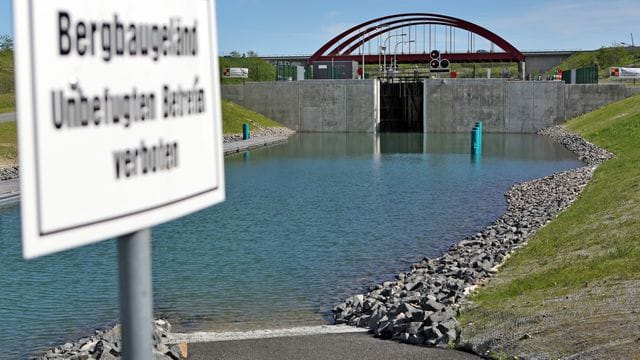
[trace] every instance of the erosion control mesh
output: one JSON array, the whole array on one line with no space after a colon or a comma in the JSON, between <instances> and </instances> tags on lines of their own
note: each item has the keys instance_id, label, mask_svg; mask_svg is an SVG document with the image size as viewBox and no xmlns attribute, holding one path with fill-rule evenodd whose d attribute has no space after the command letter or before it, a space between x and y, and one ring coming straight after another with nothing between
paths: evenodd
<instances>
[{"instance_id":1,"label":"erosion control mesh","mask_svg":"<svg viewBox=\"0 0 640 360\"><path fill-rule=\"evenodd\" d=\"M612 282L578 291L569 296L551 298L538 303L513 304L511 307L499 310L473 309L475 319L482 319L477 323L470 323L461 330L461 340L465 347L473 349L478 354L503 358L554 359L562 358L573 359L640 359L640 353L631 354L628 350L635 348L640 352L640 280Z\"/></svg>"}]
</instances>

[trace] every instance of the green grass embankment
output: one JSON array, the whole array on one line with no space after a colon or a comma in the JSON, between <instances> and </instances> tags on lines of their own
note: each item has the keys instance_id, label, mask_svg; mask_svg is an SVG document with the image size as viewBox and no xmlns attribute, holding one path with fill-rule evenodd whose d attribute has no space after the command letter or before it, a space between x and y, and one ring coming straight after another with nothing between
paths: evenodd
<instances>
[{"instance_id":1,"label":"green grass embankment","mask_svg":"<svg viewBox=\"0 0 640 360\"><path fill-rule=\"evenodd\" d=\"M281 124L262 115L245 108L226 99L222 99L223 129L223 133L226 134L241 133L242 129L243 123L249 123L253 132L255 128L282 127Z\"/></svg>"},{"instance_id":2,"label":"green grass embankment","mask_svg":"<svg viewBox=\"0 0 640 360\"><path fill-rule=\"evenodd\" d=\"M15 96L12 92L8 94L0 94L0 113L15 112L16 107L15 106Z\"/></svg>"},{"instance_id":3,"label":"green grass embankment","mask_svg":"<svg viewBox=\"0 0 640 360\"><path fill-rule=\"evenodd\" d=\"M537 355L546 354L553 358L579 353L590 355L606 354L611 358L640 358L640 312L640 174L640 96L635 96L572 120L565 127L601 147L613 152L616 156L599 167L590 183L575 203L555 220L537 233L524 248L517 251L505 264L499 274L470 299L478 306L460 314L461 323L475 338L498 339L490 348L496 358L522 354Z\"/></svg>"},{"instance_id":4,"label":"green grass embankment","mask_svg":"<svg viewBox=\"0 0 640 360\"><path fill-rule=\"evenodd\" d=\"M0 113L11 112L15 112L14 76L13 53L12 51L0 51Z\"/></svg>"},{"instance_id":5,"label":"green grass embankment","mask_svg":"<svg viewBox=\"0 0 640 360\"><path fill-rule=\"evenodd\" d=\"M614 47L604 47L597 50L584 52L579 52L572 55L560 64L546 73L548 75L552 74L555 69L560 68L566 71L575 68L581 68L598 64L599 68L598 75L601 79L609 77L610 67L615 66L627 66L640 65L640 50L627 48L620 46Z\"/></svg>"},{"instance_id":6,"label":"green grass embankment","mask_svg":"<svg viewBox=\"0 0 640 360\"><path fill-rule=\"evenodd\" d=\"M16 122L7 122L5 123L0 123L0 166L8 165L12 165L17 163L17 150L16 127Z\"/></svg>"},{"instance_id":7,"label":"green grass embankment","mask_svg":"<svg viewBox=\"0 0 640 360\"><path fill-rule=\"evenodd\" d=\"M249 69L248 79L234 78L225 78L221 76L221 84L240 84L246 81L253 81L257 82L266 81L275 81L276 72L275 67L268 62L258 57L234 57L227 56L219 58L219 62L220 74L222 74L224 68L236 67Z\"/></svg>"}]
</instances>

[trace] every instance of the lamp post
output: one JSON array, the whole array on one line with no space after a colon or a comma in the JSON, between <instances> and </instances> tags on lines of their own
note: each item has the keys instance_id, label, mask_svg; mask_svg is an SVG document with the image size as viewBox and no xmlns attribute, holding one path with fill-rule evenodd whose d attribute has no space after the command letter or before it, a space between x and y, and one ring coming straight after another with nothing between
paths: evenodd
<instances>
[{"instance_id":1,"label":"lamp post","mask_svg":"<svg viewBox=\"0 0 640 360\"><path fill-rule=\"evenodd\" d=\"M633 66L635 69L636 63L635 65L636 60L636 56L635 52L636 52L633 35L631 32L631 48L633 60L632 68ZM626 46L629 46L629 44L624 42L619 43ZM636 78L634 75L633 83L635 86L636 82Z\"/></svg>"},{"instance_id":2,"label":"lamp post","mask_svg":"<svg viewBox=\"0 0 640 360\"><path fill-rule=\"evenodd\" d=\"M377 39L378 55L378 72L379 72L378 76L382 75L381 74L381 66L382 62L381 55L381 51L382 51L380 43L380 38L378 35Z\"/></svg>"},{"instance_id":3,"label":"lamp post","mask_svg":"<svg viewBox=\"0 0 640 360\"><path fill-rule=\"evenodd\" d=\"M636 60L635 53L635 46L633 36L633 34L631 34L631 44L629 44L624 42L620 42L620 44L627 46L631 46L631 48L633 56L634 62L633 66L635 67L635 58Z\"/></svg>"},{"instance_id":4,"label":"lamp post","mask_svg":"<svg viewBox=\"0 0 640 360\"><path fill-rule=\"evenodd\" d=\"M393 62L394 70L397 66L397 49L398 45L404 44L407 43L407 44L416 42L414 41L416 40L410 40L406 41L401 41L396 43L394 49L394 57Z\"/></svg>"},{"instance_id":5,"label":"lamp post","mask_svg":"<svg viewBox=\"0 0 640 360\"><path fill-rule=\"evenodd\" d=\"M364 79L364 75L365 73L364 68L365 58L364 54L365 50L365 34L368 33L373 30L373 31L377 31L382 28L384 28L388 26L388 24L382 24L367 29L362 32L362 74L362 79ZM380 51L382 50L386 50L386 47L380 45L380 41L379 34L375 32L376 37L378 41L378 56L379 60L378 65L379 65L379 69L380 71L381 63L381 58ZM369 55L371 55L371 47L369 47Z\"/></svg>"},{"instance_id":6,"label":"lamp post","mask_svg":"<svg viewBox=\"0 0 640 360\"><path fill-rule=\"evenodd\" d=\"M362 78L364 81L365 77L365 54L364 56L365 48L365 34L372 30L376 31L380 29L389 26L385 24L382 25L379 25L368 29L362 32ZM379 45L379 36L378 38L378 43L379 51L384 48ZM369 47L369 55L371 55L371 47ZM380 54L379 56L379 69L380 67Z\"/></svg>"},{"instance_id":7,"label":"lamp post","mask_svg":"<svg viewBox=\"0 0 640 360\"><path fill-rule=\"evenodd\" d=\"M387 43L390 38L395 37L402 37L408 35L405 33L401 34L392 34L387 37L383 43L383 47L381 48L385 51L384 54L384 71L385 77L387 73L386 64L386 55Z\"/></svg>"},{"instance_id":8,"label":"lamp post","mask_svg":"<svg viewBox=\"0 0 640 360\"><path fill-rule=\"evenodd\" d=\"M361 79L364 80L365 78L365 45L364 47L365 39L365 33L363 30L362 35L362 72Z\"/></svg>"},{"instance_id":9,"label":"lamp post","mask_svg":"<svg viewBox=\"0 0 640 360\"><path fill-rule=\"evenodd\" d=\"M376 31L383 27L386 27L386 25L377 25L379 26L372 27L362 31L362 75L361 79L364 80L365 78L365 34L369 33L371 30ZM371 54L371 49L369 46L369 54ZM380 65L380 59L379 61L379 67ZM378 39L378 43L379 45L379 41Z\"/></svg>"}]
</instances>

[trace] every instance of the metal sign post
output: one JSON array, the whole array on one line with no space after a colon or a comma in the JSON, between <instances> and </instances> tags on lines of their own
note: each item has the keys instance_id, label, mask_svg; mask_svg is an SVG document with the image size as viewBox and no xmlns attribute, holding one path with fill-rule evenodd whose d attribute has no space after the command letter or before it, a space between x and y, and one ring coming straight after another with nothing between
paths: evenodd
<instances>
[{"instance_id":1,"label":"metal sign post","mask_svg":"<svg viewBox=\"0 0 640 360\"><path fill-rule=\"evenodd\" d=\"M131 359L151 359L153 354L152 335L152 293L150 229L144 229L118 238L119 279L120 289L120 307L122 331L122 358L126 360Z\"/></svg>"},{"instance_id":2,"label":"metal sign post","mask_svg":"<svg viewBox=\"0 0 640 360\"><path fill-rule=\"evenodd\" d=\"M152 297L150 227L181 217L224 201L225 193L215 0L113 0L106 2L95 0L13 0L16 88L20 168L23 257L31 259L118 236L122 347L124 359L152 359Z\"/></svg>"}]
</instances>

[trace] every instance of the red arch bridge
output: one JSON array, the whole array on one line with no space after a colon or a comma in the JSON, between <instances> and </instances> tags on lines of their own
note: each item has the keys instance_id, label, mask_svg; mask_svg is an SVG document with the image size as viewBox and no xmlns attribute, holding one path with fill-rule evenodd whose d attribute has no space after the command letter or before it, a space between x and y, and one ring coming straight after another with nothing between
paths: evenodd
<instances>
[{"instance_id":1,"label":"red arch bridge","mask_svg":"<svg viewBox=\"0 0 640 360\"><path fill-rule=\"evenodd\" d=\"M520 72L524 78L525 70L525 56L506 40L485 28L464 20L449 16L427 13L405 13L385 16L370 20L354 26L331 39L314 53L308 60L309 65L319 62L354 61L360 64L379 64L381 72L393 63L398 64L414 64L429 63L432 71L446 70L448 63L516 62L520 64ZM438 62L432 63L435 58Z\"/></svg>"}]
</instances>

